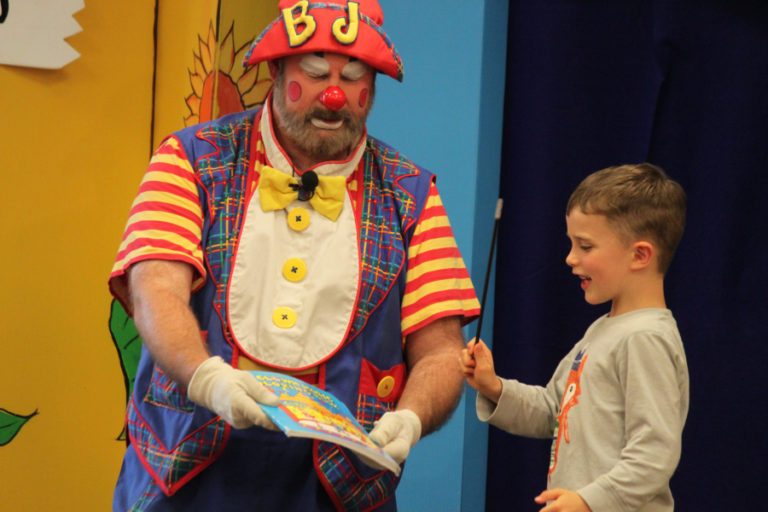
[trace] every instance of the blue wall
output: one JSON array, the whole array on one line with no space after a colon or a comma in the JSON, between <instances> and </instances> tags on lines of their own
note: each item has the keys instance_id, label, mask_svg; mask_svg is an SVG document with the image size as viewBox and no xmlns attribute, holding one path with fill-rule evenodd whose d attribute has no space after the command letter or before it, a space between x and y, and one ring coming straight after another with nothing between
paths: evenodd
<instances>
[{"instance_id":1,"label":"blue wall","mask_svg":"<svg viewBox=\"0 0 768 512\"><path fill-rule=\"evenodd\" d=\"M508 5L505 0L380 0L384 13L384 29L403 59L405 72L403 84L381 75L378 80L376 102L368 124L369 133L392 145L420 165L436 173L438 186L460 248L479 296L482 292L499 183ZM421 441L411 452L398 493L398 508L404 512L484 511L488 427L475 419L474 392L468 388L453 418L439 431ZM483 339L490 342L493 314L493 292L490 288L483 321ZM475 335L476 323L464 329L467 340Z\"/></svg>"}]
</instances>

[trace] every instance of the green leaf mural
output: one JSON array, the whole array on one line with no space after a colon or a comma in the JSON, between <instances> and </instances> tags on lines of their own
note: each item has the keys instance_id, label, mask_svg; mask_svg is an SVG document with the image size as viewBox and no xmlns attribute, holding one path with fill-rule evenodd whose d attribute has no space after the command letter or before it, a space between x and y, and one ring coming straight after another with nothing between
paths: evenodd
<instances>
[{"instance_id":1,"label":"green leaf mural","mask_svg":"<svg viewBox=\"0 0 768 512\"><path fill-rule=\"evenodd\" d=\"M119 301L113 299L111 306L111 311L109 321L109 327L113 342L117 349L126 387L126 404L132 393L139 360L141 353L142 341L133 321L125 311ZM118 437L118 440L125 440L125 430L123 430Z\"/></svg>"},{"instance_id":2,"label":"green leaf mural","mask_svg":"<svg viewBox=\"0 0 768 512\"><path fill-rule=\"evenodd\" d=\"M0 407L0 446L3 446L11 442L29 419L38 414L37 410L31 414L26 416L15 414Z\"/></svg>"}]
</instances>

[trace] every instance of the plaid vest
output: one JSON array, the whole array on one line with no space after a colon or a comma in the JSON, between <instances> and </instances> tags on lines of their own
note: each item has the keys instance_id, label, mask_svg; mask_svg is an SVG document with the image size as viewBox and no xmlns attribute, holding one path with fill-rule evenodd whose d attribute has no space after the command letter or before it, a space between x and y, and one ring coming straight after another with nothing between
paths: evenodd
<instances>
[{"instance_id":1,"label":"plaid vest","mask_svg":"<svg viewBox=\"0 0 768 512\"><path fill-rule=\"evenodd\" d=\"M351 329L342 349L319 368L319 386L340 398L368 431L383 413L394 408L403 388L406 375L400 323L400 306L404 292L408 246L417 220L425 204L432 177L390 147L369 136L362 161L364 170L357 182L359 231L358 236L361 258L360 293ZM191 305L204 332L209 351L235 363L238 354L227 325L227 289L249 189L254 181L252 140L259 118L257 110L229 115L217 120L176 133L196 173L204 217L202 243L208 277L204 286L193 294ZM231 427L213 413L188 401L185 393L143 354L128 411L128 430L132 444L144 466L167 495L171 495L203 469L215 470L214 460L225 448ZM337 508L347 510L370 510L393 498L398 479L391 472L372 470L336 444L314 441L312 455L316 474L296 474L297 488L303 478L319 478ZM376 386L385 376L394 378L395 388L383 397ZM287 457L293 449L306 451L306 447L286 438L284 450ZM255 443L261 438L263 429L251 429Z\"/></svg>"}]
</instances>

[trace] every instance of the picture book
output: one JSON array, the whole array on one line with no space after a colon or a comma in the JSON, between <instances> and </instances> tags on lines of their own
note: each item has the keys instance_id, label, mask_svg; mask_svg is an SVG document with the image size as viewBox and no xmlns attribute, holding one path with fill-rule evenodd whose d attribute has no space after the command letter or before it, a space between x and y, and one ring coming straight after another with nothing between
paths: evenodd
<instances>
[{"instance_id":1,"label":"picture book","mask_svg":"<svg viewBox=\"0 0 768 512\"><path fill-rule=\"evenodd\" d=\"M303 437L324 440L347 448L358 454L364 462L371 460L399 475L401 471L400 465L372 441L345 404L328 392L290 376L272 372L252 371L251 373L265 386L275 393L281 402L276 406L261 406L274 423L289 437Z\"/></svg>"}]
</instances>

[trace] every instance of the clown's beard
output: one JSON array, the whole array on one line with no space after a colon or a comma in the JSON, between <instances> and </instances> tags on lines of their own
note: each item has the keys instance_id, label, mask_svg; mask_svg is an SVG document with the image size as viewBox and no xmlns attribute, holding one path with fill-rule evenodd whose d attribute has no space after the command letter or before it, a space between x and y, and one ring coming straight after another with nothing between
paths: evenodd
<instances>
[{"instance_id":1,"label":"clown's beard","mask_svg":"<svg viewBox=\"0 0 768 512\"><path fill-rule=\"evenodd\" d=\"M361 115L355 115L345 110L333 111L320 107L315 107L304 113L295 113L288 110L286 106L285 89L282 73L279 73L275 83L274 100L272 104L277 113L276 120L282 133L308 157L316 161L327 161L344 159L358 142L364 132L365 124L373 102L373 87L372 87L368 106ZM312 117L330 122L344 120L342 126L334 130L325 130L315 127L311 123Z\"/></svg>"}]
</instances>

